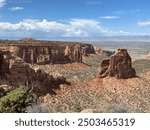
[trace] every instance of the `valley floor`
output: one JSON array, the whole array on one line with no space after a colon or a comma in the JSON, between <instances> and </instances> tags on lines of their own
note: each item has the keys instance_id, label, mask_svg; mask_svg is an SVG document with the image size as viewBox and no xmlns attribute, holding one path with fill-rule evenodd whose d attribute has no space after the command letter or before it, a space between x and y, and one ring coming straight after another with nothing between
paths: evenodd
<instances>
[{"instance_id":1,"label":"valley floor","mask_svg":"<svg viewBox=\"0 0 150 130\"><path fill-rule=\"evenodd\" d=\"M62 75L67 78L67 80L71 82L71 85L60 85L59 89L55 90L55 94L51 94L47 93L46 95L40 97L40 100L47 104L48 107L54 112L80 112L86 109L92 109L96 112L150 112L150 72L148 72L150 69L150 61L146 60L145 59L142 63L141 60L132 63L138 73L137 72L137 77L129 79L119 79L107 77L102 79L97 79L98 71L98 67L101 61L104 57L97 55L91 55L88 57L84 57L84 64L75 63L71 64L61 65L55 65L39 66L50 73L52 72L58 75Z\"/></svg>"}]
</instances>

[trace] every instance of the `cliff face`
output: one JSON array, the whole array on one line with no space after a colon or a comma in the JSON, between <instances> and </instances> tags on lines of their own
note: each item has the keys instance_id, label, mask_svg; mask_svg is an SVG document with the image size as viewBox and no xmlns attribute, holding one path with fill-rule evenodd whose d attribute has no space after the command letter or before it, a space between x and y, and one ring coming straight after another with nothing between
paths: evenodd
<instances>
[{"instance_id":1,"label":"cliff face","mask_svg":"<svg viewBox=\"0 0 150 130\"><path fill-rule=\"evenodd\" d=\"M86 56L89 54L95 54L95 50L93 46L90 44L83 44L82 47L82 53L85 57Z\"/></svg>"},{"instance_id":2,"label":"cliff face","mask_svg":"<svg viewBox=\"0 0 150 130\"><path fill-rule=\"evenodd\" d=\"M118 49L115 54L113 54L110 58L110 60L108 59L103 60L100 66L100 68L99 77L102 78L107 76L121 78L125 79L135 77L136 75L135 69L133 68L132 67L131 57L129 55L126 49Z\"/></svg>"},{"instance_id":3,"label":"cliff face","mask_svg":"<svg viewBox=\"0 0 150 130\"><path fill-rule=\"evenodd\" d=\"M96 50L96 54L103 56L108 56L109 57L115 53L114 51L104 50L101 48L97 48Z\"/></svg>"},{"instance_id":4,"label":"cliff face","mask_svg":"<svg viewBox=\"0 0 150 130\"><path fill-rule=\"evenodd\" d=\"M28 63L35 64L57 64L66 63L77 62L81 63L82 61L82 55L94 54L95 52L94 48L92 45L88 44L83 44L71 42L72 43L66 42L57 42L47 41L29 40L20 40L18 41L0 41L0 50L3 51L8 51L18 56L26 62Z\"/></svg>"},{"instance_id":5,"label":"cliff face","mask_svg":"<svg viewBox=\"0 0 150 130\"><path fill-rule=\"evenodd\" d=\"M17 55L22 58L25 62L33 64L46 64L53 63L51 64L60 63L77 62L82 62L82 60L81 47L79 46L55 46L51 45L53 46L21 46L19 51Z\"/></svg>"},{"instance_id":6,"label":"cliff face","mask_svg":"<svg viewBox=\"0 0 150 130\"><path fill-rule=\"evenodd\" d=\"M48 73L42 69L38 66L36 65L32 65L25 62L24 61L24 60L17 56L9 52L4 52L6 51L1 52L0 50L0 82L3 78L5 82L6 80L8 84L12 86L7 89L11 90L16 87L19 83L24 84L25 86L29 88L30 87L35 83L41 84L39 86L39 87L34 88L37 93L39 94L43 94L42 90L43 91L44 89L44 91L48 89L48 91L53 89L61 84L67 84L69 83L65 80L67 79L62 76L64 75L53 75Z\"/></svg>"},{"instance_id":7,"label":"cliff face","mask_svg":"<svg viewBox=\"0 0 150 130\"><path fill-rule=\"evenodd\" d=\"M10 52L6 52L0 51L0 79L7 78L6 75L7 74L9 73L9 67L10 63L9 60L10 56Z\"/></svg>"}]
</instances>

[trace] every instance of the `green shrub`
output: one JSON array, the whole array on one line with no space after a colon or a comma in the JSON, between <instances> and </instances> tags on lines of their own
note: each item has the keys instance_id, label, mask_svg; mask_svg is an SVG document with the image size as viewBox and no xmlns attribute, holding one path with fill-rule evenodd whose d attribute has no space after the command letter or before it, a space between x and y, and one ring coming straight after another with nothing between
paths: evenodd
<instances>
[{"instance_id":1,"label":"green shrub","mask_svg":"<svg viewBox=\"0 0 150 130\"><path fill-rule=\"evenodd\" d=\"M10 113L19 112L17 113L22 112L26 112L26 108L29 104L29 100L27 101L28 96L24 88L22 87L18 87L20 88L17 88L14 90L10 92L5 96L4 95L1 99L0 97L0 111L1 113L3 112Z\"/></svg>"}]
</instances>

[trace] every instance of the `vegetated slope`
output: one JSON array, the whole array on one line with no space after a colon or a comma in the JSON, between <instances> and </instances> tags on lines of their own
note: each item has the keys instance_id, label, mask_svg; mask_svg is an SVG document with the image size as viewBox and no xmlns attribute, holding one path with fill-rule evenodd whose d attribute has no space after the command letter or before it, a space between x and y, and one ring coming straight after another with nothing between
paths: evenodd
<instances>
[{"instance_id":1,"label":"vegetated slope","mask_svg":"<svg viewBox=\"0 0 150 130\"><path fill-rule=\"evenodd\" d=\"M56 92L52 94L47 90L47 94L40 97L40 100L47 104L48 107L54 112L80 112L85 109L94 109L98 112L150 112L150 72L140 73L144 71L143 70L147 71L150 67L148 65L149 61L143 62L138 61L138 65L136 61L132 64L135 65L136 71L139 69L138 75L139 77L128 79L122 80L124 79L119 79L107 77L102 79L97 79L99 65L103 58L109 58L98 55L91 55L88 57L83 57L83 64L79 63L66 64L46 65L40 65L38 66L47 72L56 74L60 74L67 78L67 80L71 81L71 85L61 84L59 89L53 90Z\"/></svg>"},{"instance_id":2,"label":"vegetated slope","mask_svg":"<svg viewBox=\"0 0 150 130\"><path fill-rule=\"evenodd\" d=\"M71 86L61 86L60 90L56 90L57 95L50 95L48 94L42 98L48 105L51 108L58 112L79 112L85 109L96 109L97 112L150 112L150 94L149 96L150 90L150 73L144 73L146 74L141 74L141 77L133 78L124 80L122 79L111 78L109 77L102 79L96 79L87 83L86 82L80 83L74 83L73 82Z\"/></svg>"},{"instance_id":3,"label":"vegetated slope","mask_svg":"<svg viewBox=\"0 0 150 130\"><path fill-rule=\"evenodd\" d=\"M140 59L142 60L137 60L133 62L133 66L135 69L138 75L139 74L145 72L150 71L150 60L148 59Z\"/></svg>"},{"instance_id":4,"label":"vegetated slope","mask_svg":"<svg viewBox=\"0 0 150 130\"><path fill-rule=\"evenodd\" d=\"M45 65L40 65L40 69L41 68L47 72L51 74L51 73L54 74L60 74L64 76L67 80L72 81L78 81L76 80L83 81L88 81L94 79L98 76L98 68L101 61L105 58L106 58L105 56L95 55L97 54L92 54L87 57L83 57L83 63L77 63L77 62L69 64L61 64Z\"/></svg>"},{"instance_id":5,"label":"vegetated slope","mask_svg":"<svg viewBox=\"0 0 150 130\"><path fill-rule=\"evenodd\" d=\"M84 59L85 63L90 64L89 68L83 68L82 72L78 70L79 74L78 75L74 74L74 76L77 76L79 80L72 80L71 86L63 85L61 85L60 89L56 91L56 95L52 95L48 94L40 98L50 107L48 108L50 108L57 112L80 112L85 109L95 109L97 113L98 112L150 112L150 94L149 96L150 90L150 72L140 73L144 68L139 68L142 67L135 63L134 61L134 66L138 66L136 69L140 69L142 70L138 72L137 77L128 79L119 79L112 77L108 77L100 79L96 78L96 76L98 73L98 67L101 59L103 58L98 58L101 56L95 55L91 55L91 56ZM84 73L85 74L89 74L83 76L86 80L84 80L80 77L80 73ZM77 68L73 68L75 69L71 71L75 71L79 69ZM90 75L94 75L93 78L90 78ZM69 74L70 77L72 77L72 74ZM145 63L141 62L141 64L143 63L143 66ZM147 66L146 70L145 71L149 68ZM88 78L91 80L87 80Z\"/></svg>"}]
</instances>

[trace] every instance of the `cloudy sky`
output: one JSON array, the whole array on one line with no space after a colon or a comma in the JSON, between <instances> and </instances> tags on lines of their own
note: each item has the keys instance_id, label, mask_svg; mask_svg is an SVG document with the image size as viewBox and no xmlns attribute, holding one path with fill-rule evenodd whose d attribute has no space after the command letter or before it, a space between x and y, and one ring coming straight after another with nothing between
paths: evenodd
<instances>
[{"instance_id":1,"label":"cloudy sky","mask_svg":"<svg viewBox=\"0 0 150 130\"><path fill-rule=\"evenodd\" d=\"M0 0L0 38L5 38L28 37L41 38L52 37L88 37L111 36L136 35L150 35L150 0Z\"/></svg>"}]
</instances>

